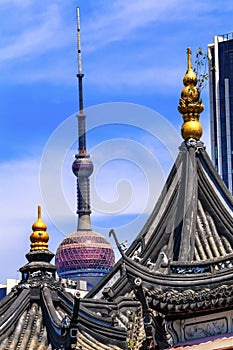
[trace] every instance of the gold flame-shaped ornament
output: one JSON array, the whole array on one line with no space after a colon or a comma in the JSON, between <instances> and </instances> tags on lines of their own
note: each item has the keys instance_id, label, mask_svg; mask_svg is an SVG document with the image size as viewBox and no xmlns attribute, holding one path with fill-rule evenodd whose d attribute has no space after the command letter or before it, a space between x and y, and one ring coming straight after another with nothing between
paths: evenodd
<instances>
[{"instance_id":1,"label":"gold flame-shaped ornament","mask_svg":"<svg viewBox=\"0 0 233 350\"><path fill-rule=\"evenodd\" d=\"M30 236L31 243L31 247L30 251L41 250L48 250L48 245L49 235L46 231L47 227L45 223L42 221L41 216L41 207L42 206L38 205L38 218L36 222L32 225L32 229L33 231Z\"/></svg>"},{"instance_id":2,"label":"gold flame-shaped ornament","mask_svg":"<svg viewBox=\"0 0 233 350\"><path fill-rule=\"evenodd\" d=\"M181 129L181 133L184 140L191 138L198 140L202 137L202 126L200 122L199 123L200 114L204 109L204 104L203 106L202 101L200 98L200 90L196 87L198 79L196 75L192 68L191 59L191 50L189 47L187 50L188 68L183 80L184 87L181 94L181 98L179 101L178 111L183 115L184 122Z\"/></svg>"}]
</instances>

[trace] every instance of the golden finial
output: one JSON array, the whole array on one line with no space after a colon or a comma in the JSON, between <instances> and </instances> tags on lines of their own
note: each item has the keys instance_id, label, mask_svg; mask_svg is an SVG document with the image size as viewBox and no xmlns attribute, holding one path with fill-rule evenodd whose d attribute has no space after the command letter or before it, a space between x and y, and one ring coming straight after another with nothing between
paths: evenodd
<instances>
[{"instance_id":1,"label":"golden finial","mask_svg":"<svg viewBox=\"0 0 233 350\"><path fill-rule=\"evenodd\" d=\"M185 87L183 88L179 102L178 110L183 116L184 122L182 126L181 131L182 136L185 140L189 138L193 138L199 140L202 134L202 126L199 121L200 113L204 110L204 106L200 97L200 93L198 88L196 87L197 83L197 77L195 73L192 68L191 59L191 50L189 47L187 50L187 71L183 79L183 83Z\"/></svg>"},{"instance_id":2,"label":"golden finial","mask_svg":"<svg viewBox=\"0 0 233 350\"><path fill-rule=\"evenodd\" d=\"M191 59L191 49L189 48L187 48L187 55L188 65L187 63L188 70L189 72L192 68Z\"/></svg>"},{"instance_id":3,"label":"golden finial","mask_svg":"<svg viewBox=\"0 0 233 350\"><path fill-rule=\"evenodd\" d=\"M49 235L46 231L47 227L45 223L42 221L41 216L41 207L42 206L38 205L38 218L36 222L32 225L32 229L33 231L31 235L30 234L31 246L31 251L40 250L46 250L48 249L48 245Z\"/></svg>"}]
</instances>

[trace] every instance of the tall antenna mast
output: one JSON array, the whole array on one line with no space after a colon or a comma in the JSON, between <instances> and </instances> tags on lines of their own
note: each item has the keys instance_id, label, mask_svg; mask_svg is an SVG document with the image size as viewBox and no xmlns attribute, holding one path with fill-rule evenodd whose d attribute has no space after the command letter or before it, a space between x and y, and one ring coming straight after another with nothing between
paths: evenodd
<instances>
[{"instance_id":1,"label":"tall antenna mast","mask_svg":"<svg viewBox=\"0 0 233 350\"><path fill-rule=\"evenodd\" d=\"M77 178L77 203L78 225L78 231L83 230L91 230L91 226L90 215L91 214L90 203L89 177L93 171L93 164L89 156L86 151L86 117L83 112L83 89L82 82L84 75L82 72L81 47L80 24L80 12L78 7L76 12L77 16L77 40L78 62L78 72L77 76L78 80L79 112L77 116L78 120L78 154L75 155L75 159L73 163L72 168L73 172Z\"/></svg>"},{"instance_id":2,"label":"tall antenna mast","mask_svg":"<svg viewBox=\"0 0 233 350\"><path fill-rule=\"evenodd\" d=\"M84 76L84 75L82 72L82 66L81 47L81 35L80 16L80 10L78 6L76 10L77 22L77 44L78 62L78 74L77 74L79 85L79 113L82 114L83 114L83 93L82 80Z\"/></svg>"},{"instance_id":3,"label":"tall antenna mast","mask_svg":"<svg viewBox=\"0 0 233 350\"><path fill-rule=\"evenodd\" d=\"M86 117L83 113L83 80L84 74L82 73L82 69L81 48L81 37L80 33L81 29L80 24L80 12L78 6L77 8L77 13L76 11L77 19L77 41L78 61L78 72L77 76L78 80L78 84L79 104L79 113L78 120L79 130L78 134L79 140L79 152L80 156L81 154L85 155L86 153L86 128L85 121Z\"/></svg>"}]
</instances>

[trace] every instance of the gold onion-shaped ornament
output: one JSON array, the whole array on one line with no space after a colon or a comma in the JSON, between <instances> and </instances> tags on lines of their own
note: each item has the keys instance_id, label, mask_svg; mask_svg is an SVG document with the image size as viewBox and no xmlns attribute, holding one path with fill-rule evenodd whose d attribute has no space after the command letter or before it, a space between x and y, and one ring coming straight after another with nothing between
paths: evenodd
<instances>
[{"instance_id":1,"label":"gold onion-shaped ornament","mask_svg":"<svg viewBox=\"0 0 233 350\"><path fill-rule=\"evenodd\" d=\"M181 93L181 98L179 101L178 111L183 115L184 122L181 129L181 133L184 140L191 138L198 140L202 137L202 126L200 122L199 123L200 114L204 109L204 104L203 106L202 101L200 98L200 90L196 87L198 79L196 75L192 68L191 61L191 50L189 47L187 50L188 66L187 71L183 79L184 88Z\"/></svg>"},{"instance_id":2,"label":"gold onion-shaped ornament","mask_svg":"<svg viewBox=\"0 0 233 350\"><path fill-rule=\"evenodd\" d=\"M38 206L38 218L36 222L32 225L32 229L33 231L30 236L31 244L31 251L40 250L46 250L48 249L48 245L49 235L46 231L47 227L45 223L42 221L41 216L41 206Z\"/></svg>"}]
</instances>

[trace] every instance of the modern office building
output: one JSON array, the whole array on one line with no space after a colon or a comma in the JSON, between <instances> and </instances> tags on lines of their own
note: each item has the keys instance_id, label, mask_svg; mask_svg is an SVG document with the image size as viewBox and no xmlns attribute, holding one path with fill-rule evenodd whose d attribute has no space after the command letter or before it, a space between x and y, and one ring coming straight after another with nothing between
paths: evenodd
<instances>
[{"instance_id":1,"label":"modern office building","mask_svg":"<svg viewBox=\"0 0 233 350\"><path fill-rule=\"evenodd\" d=\"M214 36L214 43L208 46L209 64L209 76L210 98L211 137L211 147L212 159L216 169L229 189L232 194L233 192L233 113L233 33L229 33L229 34Z\"/></svg>"}]
</instances>

